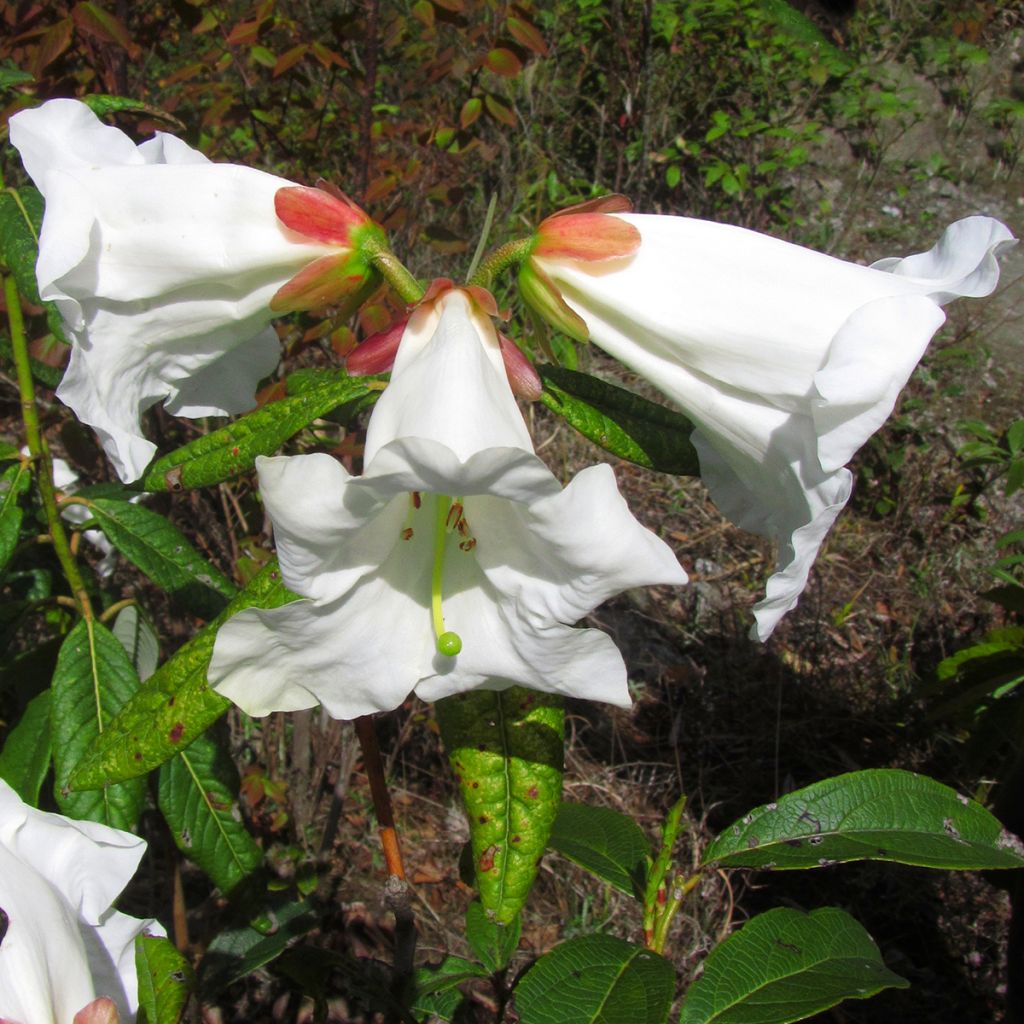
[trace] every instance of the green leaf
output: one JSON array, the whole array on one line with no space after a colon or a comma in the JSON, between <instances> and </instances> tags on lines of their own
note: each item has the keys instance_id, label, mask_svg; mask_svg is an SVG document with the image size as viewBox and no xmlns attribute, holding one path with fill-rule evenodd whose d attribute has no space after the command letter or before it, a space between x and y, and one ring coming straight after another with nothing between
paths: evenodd
<instances>
[{"instance_id":1,"label":"green leaf","mask_svg":"<svg viewBox=\"0 0 1024 1024\"><path fill-rule=\"evenodd\" d=\"M6 568L17 547L20 537L23 512L19 499L28 488L31 481L30 465L27 461L17 463L7 468L0 477L0 573Z\"/></svg>"},{"instance_id":2,"label":"green leaf","mask_svg":"<svg viewBox=\"0 0 1024 1024\"><path fill-rule=\"evenodd\" d=\"M62 370L29 356L28 361L30 371L34 380L45 387L55 389L61 382L63 375ZM8 336L0 335L0 356L9 364L13 366L14 362L13 349Z\"/></svg>"},{"instance_id":3,"label":"green leaf","mask_svg":"<svg viewBox=\"0 0 1024 1024\"><path fill-rule=\"evenodd\" d=\"M673 474L699 476L699 458L689 438L695 426L681 414L645 399L627 390L586 374L549 365L537 366L543 382L542 402L569 422L575 429L605 450L619 457L646 467Z\"/></svg>"},{"instance_id":4,"label":"green leaf","mask_svg":"<svg viewBox=\"0 0 1024 1024\"><path fill-rule=\"evenodd\" d=\"M643 831L632 818L613 809L563 801L556 817L549 842L551 848L627 895L640 898L644 890L650 845Z\"/></svg>"},{"instance_id":5,"label":"green leaf","mask_svg":"<svg viewBox=\"0 0 1024 1024\"><path fill-rule=\"evenodd\" d=\"M55 796L61 811L74 818L97 821L121 829L130 830L135 826L145 797L145 782L142 778L85 793L71 791L68 784L72 769L104 732L138 687L138 677L120 642L101 623L83 619L76 624L62 644L52 684L51 721L55 775Z\"/></svg>"},{"instance_id":6,"label":"green leaf","mask_svg":"<svg viewBox=\"0 0 1024 1024\"><path fill-rule=\"evenodd\" d=\"M41 193L30 185L17 188L10 188L0 191L0 258L13 276L19 292L30 303L37 306L42 304L38 289L35 268L38 255L38 239L44 203Z\"/></svg>"},{"instance_id":7,"label":"green leaf","mask_svg":"<svg viewBox=\"0 0 1024 1024\"><path fill-rule=\"evenodd\" d=\"M526 974L516 989L515 1004L522 1024L663 1024L667 1017L675 991L675 972L670 962L655 953L615 937L597 934L569 940L559 945L539 960Z\"/></svg>"},{"instance_id":8,"label":"green leaf","mask_svg":"<svg viewBox=\"0 0 1024 1024\"><path fill-rule=\"evenodd\" d=\"M835 908L824 908L808 914L782 907L756 917L714 949L705 961L703 973L688 989L679 1024L788 1024L808 1017L849 998L867 998L889 987L906 988L909 983L886 968L877 948L867 932L849 914Z\"/></svg>"},{"instance_id":9,"label":"green leaf","mask_svg":"<svg viewBox=\"0 0 1024 1024\"><path fill-rule=\"evenodd\" d=\"M521 935L521 919L518 914L507 924L501 924L489 917L480 901L473 901L466 910L466 939L469 945L486 969L486 973L494 973L505 968L517 950Z\"/></svg>"},{"instance_id":10,"label":"green leaf","mask_svg":"<svg viewBox=\"0 0 1024 1024\"><path fill-rule=\"evenodd\" d=\"M98 117L104 117L113 113L132 112L145 114L163 121L173 126L178 130L183 132L187 130L187 125L172 114L161 108L136 99L108 94L89 94L80 98Z\"/></svg>"},{"instance_id":11,"label":"green leaf","mask_svg":"<svg viewBox=\"0 0 1024 1024\"><path fill-rule=\"evenodd\" d=\"M486 978L492 972L478 963L454 956L447 956L440 964L417 969L415 983L417 999L447 991L466 981L478 978ZM475 901L471 906L480 906Z\"/></svg>"},{"instance_id":12,"label":"green leaf","mask_svg":"<svg viewBox=\"0 0 1024 1024\"><path fill-rule=\"evenodd\" d=\"M900 770L880 769L845 774L792 793L775 803L758 807L726 829L705 849L703 863L732 867L772 867L778 869L800 869L866 859L946 869L1018 868L1024 866L1024 845L979 804L931 778Z\"/></svg>"},{"instance_id":13,"label":"green leaf","mask_svg":"<svg viewBox=\"0 0 1024 1024\"><path fill-rule=\"evenodd\" d=\"M230 702L210 689L206 677L217 630L232 615L248 607L273 608L296 599L283 585L275 560L268 564L231 603L226 610L168 659L138 691L76 767L70 781L73 789L88 790L141 775L166 762L206 730L230 706Z\"/></svg>"},{"instance_id":14,"label":"green leaf","mask_svg":"<svg viewBox=\"0 0 1024 1024\"><path fill-rule=\"evenodd\" d=\"M167 938L139 934L135 941L135 963L138 980L139 1008L136 1024L179 1024L190 994L195 990L195 975L189 962Z\"/></svg>"},{"instance_id":15,"label":"green leaf","mask_svg":"<svg viewBox=\"0 0 1024 1024\"><path fill-rule=\"evenodd\" d=\"M501 692L478 690L447 698L434 705L443 739L465 803L470 826L474 870L483 908L497 923L511 924L527 899L560 802L563 767L564 707L561 698L515 686Z\"/></svg>"},{"instance_id":16,"label":"green leaf","mask_svg":"<svg viewBox=\"0 0 1024 1024\"><path fill-rule=\"evenodd\" d=\"M228 895L263 863L262 852L242 823L237 803L239 783L237 772L231 759L209 735L198 736L185 750L160 768L158 780L158 805L171 830L175 843L184 855L201 867L221 891Z\"/></svg>"},{"instance_id":17,"label":"green leaf","mask_svg":"<svg viewBox=\"0 0 1024 1024\"><path fill-rule=\"evenodd\" d=\"M50 766L52 749L50 729L51 691L45 690L30 701L17 725L10 730L0 753L0 776L17 792L21 799L32 806L38 806L40 790Z\"/></svg>"},{"instance_id":18,"label":"green leaf","mask_svg":"<svg viewBox=\"0 0 1024 1024\"><path fill-rule=\"evenodd\" d=\"M142 682L146 681L155 671L159 662L159 640L152 624L136 605L128 605L119 612L112 627L112 632L125 649Z\"/></svg>"},{"instance_id":19,"label":"green leaf","mask_svg":"<svg viewBox=\"0 0 1024 1024\"><path fill-rule=\"evenodd\" d=\"M221 997L225 988L272 962L300 937L306 934L319 924L319 918L308 902L283 902L268 910L264 917L269 919L269 927L256 928L249 925L221 930L210 943L200 968L200 992L212 998Z\"/></svg>"},{"instance_id":20,"label":"green leaf","mask_svg":"<svg viewBox=\"0 0 1024 1024\"><path fill-rule=\"evenodd\" d=\"M148 469L140 484L147 491L177 491L215 484L252 470L256 456L272 454L288 439L315 420L343 405L351 403L364 403L379 396L379 378L349 377L344 371L320 372L316 374L295 374L288 378L289 397L269 404L159 459Z\"/></svg>"},{"instance_id":21,"label":"green leaf","mask_svg":"<svg viewBox=\"0 0 1024 1024\"><path fill-rule=\"evenodd\" d=\"M224 575L201 556L178 529L163 516L144 507L127 501L108 498L92 498L88 505L98 525L113 545L154 582L204 617L212 617L224 607L224 599L231 599L238 589Z\"/></svg>"},{"instance_id":22,"label":"green leaf","mask_svg":"<svg viewBox=\"0 0 1024 1024\"><path fill-rule=\"evenodd\" d=\"M33 76L29 73L21 70L14 66L6 64L0 67L0 88L6 88L34 81Z\"/></svg>"}]
</instances>

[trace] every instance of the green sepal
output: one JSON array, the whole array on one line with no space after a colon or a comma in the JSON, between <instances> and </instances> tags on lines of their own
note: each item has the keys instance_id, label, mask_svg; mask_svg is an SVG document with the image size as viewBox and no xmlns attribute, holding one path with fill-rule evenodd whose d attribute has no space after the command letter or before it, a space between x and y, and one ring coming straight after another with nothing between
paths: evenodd
<instances>
[{"instance_id":1,"label":"green sepal","mask_svg":"<svg viewBox=\"0 0 1024 1024\"><path fill-rule=\"evenodd\" d=\"M542 402L569 423L574 429L605 450L618 457L657 471L679 475L700 476L699 455L690 440L695 425L682 414L641 397L628 390L606 382L587 374L551 365L539 365L537 369L543 383Z\"/></svg>"},{"instance_id":2,"label":"green sepal","mask_svg":"<svg viewBox=\"0 0 1024 1024\"><path fill-rule=\"evenodd\" d=\"M71 773L68 784L72 790L89 790L142 775L159 766L184 749L226 711L231 703L210 688L206 677L217 631L231 616L248 607L275 608L297 598L284 587L275 558L258 574L221 614L184 645L150 677L108 726Z\"/></svg>"},{"instance_id":3,"label":"green sepal","mask_svg":"<svg viewBox=\"0 0 1024 1024\"><path fill-rule=\"evenodd\" d=\"M589 330L584 320L567 305L557 287L544 272L527 260L521 265L518 277L519 290L524 302L556 330L582 344L589 341Z\"/></svg>"},{"instance_id":4,"label":"green sepal","mask_svg":"<svg viewBox=\"0 0 1024 1024\"><path fill-rule=\"evenodd\" d=\"M375 377L350 377L343 371L319 371L312 375L308 372L287 378L288 397L269 404L160 458L150 466L142 478L141 487L147 491L178 491L213 485L251 470L258 456L272 454L287 440L315 420L343 405L356 402L365 403L376 396Z\"/></svg>"},{"instance_id":5,"label":"green sepal","mask_svg":"<svg viewBox=\"0 0 1024 1024\"><path fill-rule=\"evenodd\" d=\"M513 921L528 897L560 803L564 762L564 704L561 697L513 686L501 692L478 690L444 699L435 705L441 732L465 804L470 826L474 872L483 908L494 921L506 925Z\"/></svg>"}]
</instances>

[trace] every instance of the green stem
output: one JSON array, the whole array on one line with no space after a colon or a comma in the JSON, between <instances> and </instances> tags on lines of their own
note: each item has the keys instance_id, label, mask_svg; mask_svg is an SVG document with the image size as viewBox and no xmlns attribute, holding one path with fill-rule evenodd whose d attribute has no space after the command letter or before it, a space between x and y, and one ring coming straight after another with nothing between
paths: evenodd
<instances>
[{"instance_id":1,"label":"green stem","mask_svg":"<svg viewBox=\"0 0 1024 1024\"><path fill-rule=\"evenodd\" d=\"M531 237L512 240L494 250L483 259L469 283L473 285L478 285L490 290L495 277L510 266L519 264L527 258L535 240Z\"/></svg>"},{"instance_id":2,"label":"green stem","mask_svg":"<svg viewBox=\"0 0 1024 1024\"><path fill-rule=\"evenodd\" d=\"M402 299L409 305L417 303L422 299L425 290L416 279L398 259L383 240L371 235L361 241L360 249L362 253Z\"/></svg>"},{"instance_id":3,"label":"green stem","mask_svg":"<svg viewBox=\"0 0 1024 1024\"><path fill-rule=\"evenodd\" d=\"M52 462L47 443L40 431L19 294L13 277L7 275L4 279L4 292L8 313L13 357L16 368L26 438L31 457L38 464L37 483L54 550L73 594L80 614L91 623L93 612L83 580L76 563L58 510L52 470Z\"/></svg>"},{"instance_id":4,"label":"green stem","mask_svg":"<svg viewBox=\"0 0 1024 1024\"><path fill-rule=\"evenodd\" d=\"M665 890L665 881L670 865L672 855L678 834L681 817L686 801L685 793L676 802L667 814L663 828L659 851L649 873L644 899L644 909L643 924L645 939L648 948L655 949L656 932L660 916L665 911L669 897Z\"/></svg>"}]
</instances>

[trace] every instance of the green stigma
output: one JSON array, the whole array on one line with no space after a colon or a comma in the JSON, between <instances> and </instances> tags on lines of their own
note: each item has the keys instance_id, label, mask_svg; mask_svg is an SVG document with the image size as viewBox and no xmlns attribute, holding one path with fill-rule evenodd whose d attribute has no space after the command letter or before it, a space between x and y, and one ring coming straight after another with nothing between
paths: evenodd
<instances>
[{"instance_id":1,"label":"green stigma","mask_svg":"<svg viewBox=\"0 0 1024 1024\"><path fill-rule=\"evenodd\" d=\"M440 654L450 657L453 657L459 654L462 648L462 642L461 638L457 633L450 631L446 631L437 638L437 649Z\"/></svg>"},{"instance_id":2,"label":"green stigma","mask_svg":"<svg viewBox=\"0 0 1024 1024\"><path fill-rule=\"evenodd\" d=\"M459 654L462 648L462 641L458 634L446 629L442 609L442 595L443 567L448 521L452 505L451 497L444 495L437 495L436 500L433 558L431 581L431 608L432 622L438 653L448 657L453 657Z\"/></svg>"}]
</instances>

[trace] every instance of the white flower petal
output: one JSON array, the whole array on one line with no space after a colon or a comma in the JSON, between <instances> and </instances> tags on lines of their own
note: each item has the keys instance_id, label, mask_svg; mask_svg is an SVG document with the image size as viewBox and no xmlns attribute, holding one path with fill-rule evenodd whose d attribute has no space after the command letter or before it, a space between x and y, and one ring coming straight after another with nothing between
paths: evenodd
<instances>
[{"instance_id":1,"label":"white flower petal","mask_svg":"<svg viewBox=\"0 0 1024 1024\"><path fill-rule=\"evenodd\" d=\"M443 303L424 304L414 311L403 335L389 386L376 404L367 433L365 459L370 466L379 450L396 438L426 438L442 444L464 462L474 453L489 448L520 448L532 453L532 442L510 389L501 356L497 335L489 319L474 310L465 292L448 292Z\"/></svg>"},{"instance_id":2,"label":"white flower petal","mask_svg":"<svg viewBox=\"0 0 1024 1024\"><path fill-rule=\"evenodd\" d=\"M109 908L134 873L146 846L140 838L96 823L77 821L26 806L8 785L0 779L0 904L10 920L0 950L0 1016L26 1024L44 1024L71 1020L76 1012L99 995L115 1000L124 1021L131 1019L137 1007L137 986L132 948L135 936L144 930L157 935L164 932L155 922L134 919Z\"/></svg>"},{"instance_id":3,"label":"white flower petal","mask_svg":"<svg viewBox=\"0 0 1024 1024\"><path fill-rule=\"evenodd\" d=\"M606 465L585 471L565 491L534 453L506 377L490 322L482 323L463 293L450 290L413 315L389 386L370 419L366 473L355 479L327 455L258 460L261 491L274 526L283 579L306 599L272 611L246 610L220 628L209 670L210 684L253 715L321 703L334 717L349 718L395 707L412 691L429 700L477 688L502 689L514 685L628 705L626 669L614 644L601 632L570 628L605 598L629 586L686 580L670 549L631 518ZM436 632L457 632L462 651L451 657L438 653ZM437 580L439 609L432 602Z\"/></svg>"},{"instance_id":4,"label":"white flower petal","mask_svg":"<svg viewBox=\"0 0 1024 1024\"><path fill-rule=\"evenodd\" d=\"M743 229L677 217L618 215L639 229L642 245L633 257L600 263L537 259L572 308L586 321L592 340L676 401L699 427L693 436L712 497L733 520L778 542L780 570L768 582L768 597L755 608L757 636L767 638L781 614L796 603L823 537L850 494L851 475L842 467L891 412L900 391L944 317L939 304L957 296L989 294L998 281L997 254L1014 242L1005 226L987 217L972 217L951 226L930 252L864 268Z\"/></svg>"},{"instance_id":5,"label":"white flower petal","mask_svg":"<svg viewBox=\"0 0 1024 1024\"><path fill-rule=\"evenodd\" d=\"M163 134L137 148L121 131L104 125L81 103L61 99L18 114L10 122L11 139L46 202L37 272L42 297L56 302L73 338L72 360L57 395L100 433L105 448L125 481L139 477L155 451L142 436L138 420L145 409L164 399L179 414L202 415L243 411L251 406L255 384L272 366L269 300L299 270L324 253L324 246L305 242L278 222L274 207L274 193L291 182L251 168L211 162L176 139Z\"/></svg>"}]
</instances>

